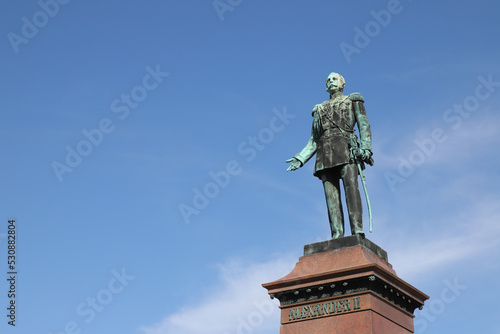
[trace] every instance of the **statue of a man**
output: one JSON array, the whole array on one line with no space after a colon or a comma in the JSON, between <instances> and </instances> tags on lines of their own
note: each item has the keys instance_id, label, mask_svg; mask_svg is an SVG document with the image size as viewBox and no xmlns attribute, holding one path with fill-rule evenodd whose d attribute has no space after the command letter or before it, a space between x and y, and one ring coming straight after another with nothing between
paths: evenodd
<instances>
[{"instance_id":1,"label":"statue of a man","mask_svg":"<svg viewBox=\"0 0 500 334\"><path fill-rule=\"evenodd\" d=\"M326 90L330 95L330 99L320 104L315 105L312 112L313 121L311 138L302 151L286 161L291 163L287 170L292 171L301 167L316 153L316 160L314 175L323 181L332 236L333 240L344 236L344 222L342 206L340 195L340 179L342 179L348 212L352 235L363 234L362 213L362 203L358 183L358 168L356 161L364 168L364 161L372 166L371 134L370 127L364 106L364 100L360 93L354 93L346 96L342 93L346 82L341 75L336 73L330 73L326 81ZM359 141L354 132L355 123L359 131ZM355 157L352 152L357 152Z\"/></svg>"}]
</instances>

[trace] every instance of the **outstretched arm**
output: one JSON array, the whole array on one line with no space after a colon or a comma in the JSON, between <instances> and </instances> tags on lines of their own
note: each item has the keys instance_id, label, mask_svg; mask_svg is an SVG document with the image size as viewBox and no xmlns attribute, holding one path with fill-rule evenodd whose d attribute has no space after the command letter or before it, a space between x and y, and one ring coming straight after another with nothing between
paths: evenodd
<instances>
[{"instance_id":1,"label":"outstretched arm","mask_svg":"<svg viewBox=\"0 0 500 334\"><path fill-rule=\"evenodd\" d=\"M320 136L321 126L319 114L318 110L321 108L321 105L316 105L313 109L312 114L314 118L313 121L312 131L311 138L301 152L285 162L292 164L288 167L287 171L292 171L297 169L301 167L316 153L317 147L317 142Z\"/></svg>"},{"instance_id":2,"label":"outstretched arm","mask_svg":"<svg viewBox=\"0 0 500 334\"><path fill-rule=\"evenodd\" d=\"M286 161L287 163L291 163L292 164L288 167L287 171L292 171L297 169L301 167L316 153L317 145L317 144L313 137L311 137L311 138L302 151Z\"/></svg>"}]
</instances>

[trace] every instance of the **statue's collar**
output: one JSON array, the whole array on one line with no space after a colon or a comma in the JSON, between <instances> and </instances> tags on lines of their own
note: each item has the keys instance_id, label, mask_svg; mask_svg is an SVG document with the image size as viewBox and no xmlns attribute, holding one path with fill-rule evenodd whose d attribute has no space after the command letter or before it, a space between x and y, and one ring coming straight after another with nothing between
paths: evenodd
<instances>
[{"instance_id":1,"label":"statue's collar","mask_svg":"<svg viewBox=\"0 0 500 334\"><path fill-rule=\"evenodd\" d=\"M331 94L330 100L332 101L336 99L340 98L344 96L342 91L338 91L340 92L337 92L332 95Z\"/></svg>"},{"instance_id":2,"label":"statue's collar","mask_svg":"<svg viewBox=\"0 0 500 334\"><path fill-rule=\"evenodd\" d=\"M336 92L335 94L331 95L330 96L330 100L334 100L344 96L344 93L342 92Z\"/></svg>"}]
</instances>

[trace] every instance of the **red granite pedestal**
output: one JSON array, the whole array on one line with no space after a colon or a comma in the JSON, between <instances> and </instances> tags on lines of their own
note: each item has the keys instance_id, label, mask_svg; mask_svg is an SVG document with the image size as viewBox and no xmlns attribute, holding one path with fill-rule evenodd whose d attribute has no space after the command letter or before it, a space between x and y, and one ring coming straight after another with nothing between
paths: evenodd
<instances>
[{"instance_id":1,"label":"red granite pedestal","mask_svg":"<svg viewBox=\"0 0 500 334\"><path fill-rule=\"evenodd\" d=\"M288 275L276 281L263 284L272 298L280 299L281 319L280 334L335 334L339 333L374 334L401 334L414 333L413 313L416 308L420 308L429 297L409 284L399 278L387 259L387 253L375 244L361 236L352 236L304 246L304 255Z\"/></svg>"}]
</instances>

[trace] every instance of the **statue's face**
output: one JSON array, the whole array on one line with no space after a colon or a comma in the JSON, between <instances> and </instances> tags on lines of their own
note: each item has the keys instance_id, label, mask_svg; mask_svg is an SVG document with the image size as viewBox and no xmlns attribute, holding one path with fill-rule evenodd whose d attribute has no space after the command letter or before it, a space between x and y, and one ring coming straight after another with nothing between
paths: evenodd
<instances>
[{"instance_id":1,"label":"statue's face","mask_svg":"<svg viewBox=\"0 0 500 334\"><path fill-rule=\"evenodd\" d=\"M331 74L327 77L326 84L326 91L330 93L331 94L343 90L345 84L342 79L340 75L336 73L329 73Z\"/></svg>"}]
</instances>

